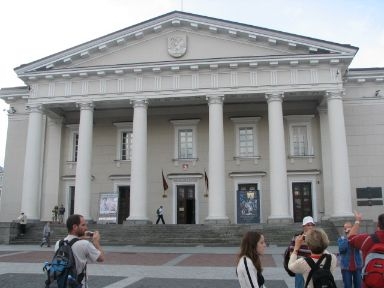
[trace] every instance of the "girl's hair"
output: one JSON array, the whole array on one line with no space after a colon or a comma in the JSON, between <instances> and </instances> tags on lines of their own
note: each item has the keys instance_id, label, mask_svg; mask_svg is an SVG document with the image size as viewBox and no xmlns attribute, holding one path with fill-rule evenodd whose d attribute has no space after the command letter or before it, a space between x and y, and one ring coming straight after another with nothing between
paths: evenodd
<instances>
[{"instance_id":1,"label":"girl's hair","mask_svg":"<svg viewBox=\"0 0 384 288\"><path fill-rule=\"evenodd\" d=\"M240 252L238 255L238 263L244 255L251 259L258 272L262 272L262 270L261 261L258 253L257 252L257 244L261 238L262 234L258 232L254 231L248 231L243 236L240 248Z\"/></svg>"}]
</instances>

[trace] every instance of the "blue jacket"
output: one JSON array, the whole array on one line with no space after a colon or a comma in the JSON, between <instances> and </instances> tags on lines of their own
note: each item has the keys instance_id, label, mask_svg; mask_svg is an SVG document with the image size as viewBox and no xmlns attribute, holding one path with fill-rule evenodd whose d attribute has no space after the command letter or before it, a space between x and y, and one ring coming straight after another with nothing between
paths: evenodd
<instances>
[{"instance_id":1,"label":"blue jacket","mask_svg":"<svg viewBox=\"0 0 384 288\"><path fill-rule=\"evenodd\" d=\"M363 265L362 263L362 259L361 255L360 250L353 247L349 245L348 238L342 236L337 239L339 249L340 257L340 266L342 270L350 270L350 265L351 257L354 257L355 261L355 264L357 269L361 269Z\"/></svg>"}]
</instances>

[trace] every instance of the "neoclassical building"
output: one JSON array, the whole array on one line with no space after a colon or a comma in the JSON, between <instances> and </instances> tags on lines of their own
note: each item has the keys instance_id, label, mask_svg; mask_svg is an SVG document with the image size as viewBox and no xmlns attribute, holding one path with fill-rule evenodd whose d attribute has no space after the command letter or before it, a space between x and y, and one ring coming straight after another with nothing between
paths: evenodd
<instances>
[{"instance_id":1,"label":"neoclassical building","mask_svg":"<svg viewBox=\"0 0 384 288\"><path fill-rule=\"evenodd\" d=\"M23 210L31 221L50 220L52 207L63 203L67 213L81 213L87 220L136 224L154 222L156 208L163 204L166 222L172 224L228 223L283 223L300 222L303 216L312 215L317 220L350 217L356 208L371 220L383 211L384 155L384 68L348 69L359 48L351 46L234 22L175 11L149 20L18 67L14 70L26 86L0 89L0 97L10 104L3 189L0 201L0 221L12 221Z\"/></svg>"}]
</instances>

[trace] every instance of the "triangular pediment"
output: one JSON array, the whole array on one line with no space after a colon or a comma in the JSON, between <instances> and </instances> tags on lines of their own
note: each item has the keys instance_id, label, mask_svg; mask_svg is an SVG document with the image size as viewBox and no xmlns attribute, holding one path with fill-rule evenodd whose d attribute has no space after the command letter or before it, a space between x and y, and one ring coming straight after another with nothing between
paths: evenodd
<instances>
[{"instance_id":1,"label":"triangular pediment","mask_svg":"<svg viewBox=\"0 0 384 288\"><path fill-rule=\"evenodd\" d=\"M280 60L293 61L297 59L303 59L307 60L311 58L326 59L341 57L350 62L357 51L356 47L296 35L278 31L213 18L175 11L110 34L22 66L15 69L19 77L27 77L33 75L53 73L55 71L66 71L70 72L91 69L115 69L127 67L144 67L148 65L164 65L168 63L175 65L186 63L221 62L246 59L250 62Z\"/></svg>"}]
</instances>

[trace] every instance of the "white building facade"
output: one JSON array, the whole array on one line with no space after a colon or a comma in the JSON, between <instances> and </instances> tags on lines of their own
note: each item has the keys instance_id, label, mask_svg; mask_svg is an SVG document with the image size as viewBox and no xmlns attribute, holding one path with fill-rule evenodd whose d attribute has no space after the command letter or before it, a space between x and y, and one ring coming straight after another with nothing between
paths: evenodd
<instances>
[{"instance_id":1,"label":"white building facade","mask_svg":"<svg viewBox=\"0 0 384 288\"><path fill-rule=\"evenodd\" d=\"M311 215L317 220L350 217L356 208L373 220L383 210L384 154L384 68L347 69L359 48L243 24L176 11L163 15L16 68L16 74L27 86L1 89L0 95L10 106L3 189L0 205L0 221L12 221L23 210L32 221L48 220L55 205L63 203L67 213L81 213L87 220L101 220L103 196L116 195L116 223L149 224L155 220L155 209L164 205L166 224L232 223L283 223L300 222L304 216ZM163 192L162 171L169 189Z\"/></svg>"}]
</instances>

